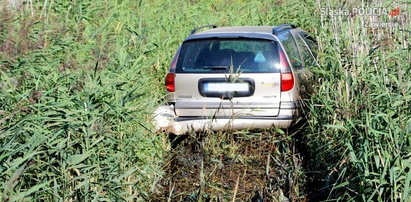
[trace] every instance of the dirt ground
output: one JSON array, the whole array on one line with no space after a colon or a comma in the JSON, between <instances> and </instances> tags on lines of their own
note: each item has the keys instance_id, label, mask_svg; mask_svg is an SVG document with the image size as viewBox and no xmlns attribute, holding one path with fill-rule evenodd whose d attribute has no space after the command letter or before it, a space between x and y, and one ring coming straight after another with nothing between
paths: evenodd
<instances>
[{"instance_id":1,"label":"dirt ground","mask_svg":"<svg viewBox=\"0 0 411 202\"><path fill-rule=\"evenodd\" d=\"M306 201L304 190L305 178L302 168L302 158L296 151L294 143L288 135L279 133L275 131L261 131L257 133L244 132L234 133L229 132L214 134L195 134L187 136L172 137L172 148L163 167L165 174L152 197L152 201L225 201L229 200L248 201Z\"/></svg>"}]
</instances>

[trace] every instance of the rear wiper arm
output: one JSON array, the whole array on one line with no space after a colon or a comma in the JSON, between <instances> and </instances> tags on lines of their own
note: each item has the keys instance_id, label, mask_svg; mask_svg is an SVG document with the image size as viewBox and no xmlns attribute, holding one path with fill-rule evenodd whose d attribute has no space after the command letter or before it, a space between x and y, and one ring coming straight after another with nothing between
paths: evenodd
<instances>
[{"instance_id":1,"label":"rear wiper arm","mask_svg":"<svg viewBox=\"0 0 411 202\"><path fill-rule=\"evenodd\" d=\"M220 69L224 70L229 68L229 66L203 66L200 68L207 69L215 69L220 70Z\"/></svg>"}]
</instances>

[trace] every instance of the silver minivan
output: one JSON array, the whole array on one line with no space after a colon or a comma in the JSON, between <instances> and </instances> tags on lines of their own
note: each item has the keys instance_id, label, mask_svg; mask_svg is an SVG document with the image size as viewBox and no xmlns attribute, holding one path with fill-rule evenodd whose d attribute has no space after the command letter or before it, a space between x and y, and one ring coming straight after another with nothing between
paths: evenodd
<instances>
[{"instance_id":1,"label":"silver minivan","mask_svg":"<svg viewBox=\"0 0 411 202\"><path fill-rule=\"evenodd\" d=\"M284 24L279 26L253 26L227 27L205 26L194 29L179 48L171 63L165 82L167 93L167 104L159 107L154 114L154 122L157 129L171 133L180 134L195 131L232 129L246 129L275 127L282 128L288 128L299 116L299 102L301 91L300 84L310 77L309 67L316 64L316 41L306 32L291 24ZM201 32L196 31L207 27L212 28Z\"/></svg>"}]
</instances>

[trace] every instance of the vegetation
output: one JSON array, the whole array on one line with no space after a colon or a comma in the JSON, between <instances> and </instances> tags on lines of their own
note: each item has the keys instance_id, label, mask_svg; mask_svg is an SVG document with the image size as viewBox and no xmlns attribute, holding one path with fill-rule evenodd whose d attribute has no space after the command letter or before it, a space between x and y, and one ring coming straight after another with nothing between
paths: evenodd
<instances>
[{"instance_id":1,"label":"vegetation","mask_svg":"<svg viewBox=\"0 0 411 202\"><path fill-rule=\"evenodd\" d=\"M403 15L393 19L386 14L378 18L364 15L329 18L323 18L321 22L321 28L317 31L321 49L319 59L320 67L314 71L317 78L314 93L306 103L309 110L308 119L307 143L311 151L313 163L319 165L325 171L320 174L325 182L325 186L330 197L342 200L376 200L383 201L410 200L411 162L411 110L410 106L411 80L410 74L411 70L410 16L404 1L381 3L375 2L369 2L365 4L348 4L346 8L363 6L369 8L384 7L389 11L402 5ZM396 26L379 27L371 24L373 20L389 22Z\"/></svg>"},{"instance_id":2,"label":"vegetation","mask_svg":"<svg viewBox=\"0 0 411 202\"><path fill-rule=\"evenodd\" d=\"M7 0L0 4L0 200L187 200L204 199L241 200L263 198L267 200L355 200L406 201L411 199L411 81L410 6L406 7L406 1L365 2L347 1L247 1L222 0L208 1L153 1L108 0L104 1L21 1ZM202 134L191 134L170 144L166 134L156 133L151 123L151 111L164 100L163 79L175 50L193 27L205 24L217 24L221 26L246 25L273 25L292 22L313 34L319 41L319 66L310 68L314 73L314 81L309 86L312 92L304 98L306 122L290 130L232 131ZM359 7L382 7L388 10L401 7L401 14L397 16L384 15L377 17L364 15L332 16L320 12L325 8L353 9ZM373 18L399 24L392 28L366 24Z\"/></svg>"}]
</instances>

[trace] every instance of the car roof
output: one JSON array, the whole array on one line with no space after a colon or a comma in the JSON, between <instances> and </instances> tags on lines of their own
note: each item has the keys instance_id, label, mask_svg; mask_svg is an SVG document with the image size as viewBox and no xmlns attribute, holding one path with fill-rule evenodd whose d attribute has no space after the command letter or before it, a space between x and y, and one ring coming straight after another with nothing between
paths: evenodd
<instances>
[{"instance_id":1,"label":"car roof","mask_svg":"<svg viewBox=\"0 0 411 202\"><path fill-rule=\"evenodd\" d=\"M267 33L271 34L273 30L274 26L233 26L229 27L218 27L213 29L209 29L198 33L196 34L213 33L234 33L243 32L262 33Z\"/></svg>"},{"instance_id":2,"label":"car roof","mask_svg":"<svg viewBox=\"0 0 411 202\"><path fill-rule=\"evenodd\" d=\"M276 40L275 36L273 34L273 28L276 26L233 26L231 27L221 27L210 29L200 32L192 34L185 39L185 41L208 38L252 38L272 40Z\"/></svg>"}]
</instances>

